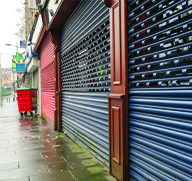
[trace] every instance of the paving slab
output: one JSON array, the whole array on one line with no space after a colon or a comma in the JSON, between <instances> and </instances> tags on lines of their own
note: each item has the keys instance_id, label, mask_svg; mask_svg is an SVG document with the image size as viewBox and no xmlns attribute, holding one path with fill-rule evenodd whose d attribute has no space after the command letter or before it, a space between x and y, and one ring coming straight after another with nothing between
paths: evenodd
<instances>
[{"instance_id":1,"label":"paving slab","mask_svg":"<svg viewBox=\"0 0 192 181\"><path fill-rule=\"evenodd\" d=\"M56 173L44 174L42 175L30 176L30 181L72 181L76 180L74 178L69 171L64 171L66 172Z\"/></svg>"},{"instance_id":2,"label":"paving slab","mask_svg":"<svg viewBox=\"0 0 192 181\"><path fill-rule=\"evenodd\" d=\"M55 163L49 163L47 166L48 172L51 173L56 172L60 172L68 170L73 170L79 168L84 168L94 166L100 166L100 164L96 161L93 159L85 159L83 160L75 160L71 162Z\"/></svg>"},{"instance_id":3,"label":"paving slab","mask_svg":"<svg viewBox=\"0 0 192 181\"><path fill-rule=\"evenodd\" d=\"M11 178L3 180L0 181L11 181L9 180L14 181L29 181L29 177L27 176L23 177L13 178Z\"/></svg>"},{"instance_id":4,"label":"paving slab","mask_svg":"<svg viewBox=\"0 0 192 181\"><path fill-rule=\"evenodd\" d=\"M85 179L81 179L81 181L116 181L116 179L110 175L105 173L103 173L101 174L88 177L90 178Z\"/></svg>"},{"instance_id":5,"label":"paving slab","mask_svg":"<svg viewBox=\"0 0 192 181\"><path fill-rule=\"evenodd\" d=\"M38 175L42 173L48 173L46 168L45 165L38 165L40 166L36 166L28 168L21 168L13 169L2 171L0 173L0 180L11 179L12 179L25 176L34 175Z\"/></svg>"},{"instance_id":6,"label":"paving slab","mask_svg":"<svg viewBox=\"0 0 192 181\"><path fill-rule=\"evenodd\" d=\"M72 174L76 180L90 179L91 177L95 177L105 173L106 175L108 172L103 166L99 165L98 166L86 167L88 168L84 167L83 167L72 170L71 171Z\"/></svg>"},{"instance_id":7,"label":"paving slab","mask_svg":"<svg viewBox=\"0 0 192 181\"><path fill-rule=\"evenodd\" d=\"M115 179L109 174L107 169L101 165L101 164L63 133L54 132L53 124L46 121L46 120L38 118L26 117L21 118L16 103L7 103L0 107L0 181L6 181L10 180L19 181L71 181L75 180L94 181L107 181L109 180L114 181Z\"/></svg>"},{"instance_id":8,"label":"paving slab","mask_svg":"<svg viewBox=\"0 0 192 181\"><path fill-rule=\"evenodd\" d=\"M66 154L63 156L64 158L67 162L71 162L75 160L79 160L91 158L93 157L88 154L89 153L84 152L84 153L70 154Z\"/></svg>"}]
</instances>

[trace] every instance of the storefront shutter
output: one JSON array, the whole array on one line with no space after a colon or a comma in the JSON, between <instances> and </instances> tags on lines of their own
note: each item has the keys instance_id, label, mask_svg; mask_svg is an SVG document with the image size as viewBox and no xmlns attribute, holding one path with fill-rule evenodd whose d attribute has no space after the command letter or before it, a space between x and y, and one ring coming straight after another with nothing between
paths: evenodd
<instances>
[{"instance_id":1,"label":"storefront shutter","mask_svg":"<svg viewBox=\"0 0 192 181\"><path fill-rule=\"evenodd\" d=\"M107 165L109 160L109 149L108 126L108 100L107 96L110 92L110 40L109 17L109 11L108 9L101 0L96 0L92 1L82 0L66 22L61 29L61 72L62 94L62 120L63 130L69 135L75 138L79 143Z\"/></svg>"},{"instance_id":2,"label":"storefront shutter","mask_svg":"<svg viewBox=\"0 0 192 181\"><path fill-rule=\"evenodd\" d=\"M46 32L42 40L41 47L40 59L41 63L41 91L42 97L41 95L42 103L42 115L44 115L47 119L53 123L54 123L54 117L55 101L55 97L54 99L55 93L54 74L54 44L52 44L50 36L48 32Z\"/></svg>"},{"instance_id":3,"label":"storefront shutter","mask_svg":"<svg viewBox=\"0 0 192 181\"><path fill-rule=\"evenodd\" d=\"M192 180L192 45L192 1L176 0L136 0L128 1L128 34L129 48L128 52L129 68L129 119L130 171L131 180Z\"/></svg>"}]
</instances>

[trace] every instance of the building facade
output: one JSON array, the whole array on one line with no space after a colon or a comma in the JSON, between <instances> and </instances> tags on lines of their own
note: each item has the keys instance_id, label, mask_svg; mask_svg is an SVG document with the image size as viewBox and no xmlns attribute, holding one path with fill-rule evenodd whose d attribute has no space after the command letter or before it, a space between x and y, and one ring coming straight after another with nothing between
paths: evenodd
<instances>
[{"instance_id":1,"label":"building facade","mask_svg":"<svg viewBox=\"0 0 192 181\"><path fill-rule=\"evenodd\" d=\"M192 1L174 0L167 1L159 0L140 1L120 0L89 0L76 0L72 1L68 0L55 2L51 0L40 6L40 11L44 25L40 32L36 47L40 47L40 58L48 49L41 42L52 42L53 48L45 54L53 57L54 65L48 74L43 74L47 78L45 86L54 85L54 93L49 95L54 96L54 121L55 129L64 132L108 167L111 174L119 180L191 180L191 146L192 136L191 132L192 124L191 98L192 94L191 83L191 31ZM50 77L54 78L51 84L47 81ZM51 104L52 100L50 96L46 104ZM41 74L42 80L46 79ZM45 40L50 35L50 39Z\"/></svg>"},{"instance_id":2,"label":"building facade","mask_svg":"<svg viewBox=\"0 0 192 181\"><path fill-rule=\"evenodd\" d=\"M14 72L14 74L11 68L1 68L1 74L2 82L2 86L7 87L15 87L13 86L17 87L17 81L16 83L17 77L17 73Z\"/></svg>"},{"instance_id":3,"label":"building facade","mask_svg":"<svg viewBox=\"0 0 192 181\"><path fill-rule=\"evenodd\" d=\"M28 76L28 85L32 84L33 88L38 88L38 109L40 114L53 123L54 123L55 98L54 72L54 44L52 44L50 34L49 36L49 32L46 31L46 26L47 22L43 20L42 15L37 12L29 39L29 41L31 52L27 65L28 67L27 69L28 73L27 78Z\"/></svg>"}]
</instances>

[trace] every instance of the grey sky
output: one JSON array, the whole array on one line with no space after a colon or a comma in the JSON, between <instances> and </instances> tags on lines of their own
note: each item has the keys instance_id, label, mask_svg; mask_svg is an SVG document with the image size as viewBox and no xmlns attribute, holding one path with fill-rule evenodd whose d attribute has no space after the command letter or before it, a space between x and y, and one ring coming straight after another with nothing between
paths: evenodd
<instances>
[{"instance_id":1,"label":"grey sky","mask_svg":"<svg viewBox=\"0 0 192 181\"><path fill-rule=\"evenodd\" d=\"M18 28L16 25L20 20L20 14L15 10L20 7L21 7L21 2L25 0L8 0L10 1L4 0L0 0L0 8L1 6L0 15L0 48L2 69L3 68L11 67L11 62L13 54L17 53L16 52L16 47L11 46L7 46L4 44L11 44L16 45L17 40L19 46L19 39L15 36L15 32L16 34ZM23 49L19 49L19 52L23 52L24 51Z\"/></svg>"}]
</instances>

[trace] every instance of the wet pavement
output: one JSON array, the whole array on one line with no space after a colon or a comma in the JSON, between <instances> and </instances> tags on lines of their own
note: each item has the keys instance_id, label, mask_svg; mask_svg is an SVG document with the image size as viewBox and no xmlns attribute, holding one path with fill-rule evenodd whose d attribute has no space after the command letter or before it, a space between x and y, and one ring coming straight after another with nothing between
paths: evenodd
<instances>
[{"instance_id":1,"label":"wet pavement","mask_svg":"<svg viewBox=\"0 0 192 181\"><path fill-rule=\"evenodd\" d=\"M63 133L58 133L53 131L53 125L45 120L38 118L25 117L21 118L15 102L7 102L5 101L0 109L0 181L4 180L29 181L70 181L74 180L93 181L116 181L113 177L108 174L108 170L105 168Z\"/></svg>"}]
</instances>

